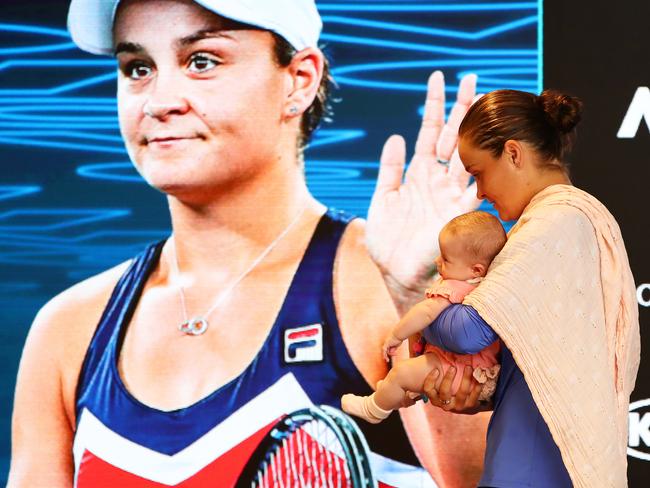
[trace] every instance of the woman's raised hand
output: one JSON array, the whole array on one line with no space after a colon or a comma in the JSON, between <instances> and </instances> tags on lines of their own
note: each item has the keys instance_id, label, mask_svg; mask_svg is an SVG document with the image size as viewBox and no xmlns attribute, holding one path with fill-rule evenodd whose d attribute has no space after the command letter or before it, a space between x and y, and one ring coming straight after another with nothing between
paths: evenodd
<instances>
[{"instance_id":1,"label":"woman's raised hand","mask_svg":"<svg viewBox=\"0 0 650 488\"><path fill-rule=\"evenodd\" d=\"M459 125L475 97L476 75L467 75L461 80L456 101L446 124L444 120L445 106L445 85L442 73L436 70L429 78L427 96L421 128L417 139L414 155L404 177L406 154L405 140L400 136L394 134L386 142L382 152L376 188L369 208L366 235L367 246L372 257L387 278L389 286L397 286L407 290L417 290L427 283L434 270L433 261L439 252L437 236L442 227L453 217L476 208L480 202L475 198L476 190L474 184L468 186L469 178L459 158L457 148Z\"/></svg>"}]
</instances>

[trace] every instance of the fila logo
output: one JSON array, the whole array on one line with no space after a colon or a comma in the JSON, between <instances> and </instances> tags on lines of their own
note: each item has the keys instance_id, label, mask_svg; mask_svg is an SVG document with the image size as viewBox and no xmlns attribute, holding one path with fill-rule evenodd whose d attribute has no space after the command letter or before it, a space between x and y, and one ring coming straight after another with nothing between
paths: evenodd
<instances>
[{"instance_id":1,"label":"fila logo","mask_svg":"<svg viewBox=\"0 0 650 488\"><path fill-rule=\"evenodd\" d=\"M285 330L284 335L284 363L315 362L323 360L323 333L321 324L312 324L310 325Z\"/></svg>"},{"instance_id":2,"label":"fila logo","mask_svg":"<svg viewBox=\"0 0 650 488\"><path fill-rule=\"evenodd\" d=\"M637 133L643 119L650 132L650 88L645 86L637 88L626 114L618 131L617 138L621 139L626 138L634 138Z\"/></svg>"}]
</instances>

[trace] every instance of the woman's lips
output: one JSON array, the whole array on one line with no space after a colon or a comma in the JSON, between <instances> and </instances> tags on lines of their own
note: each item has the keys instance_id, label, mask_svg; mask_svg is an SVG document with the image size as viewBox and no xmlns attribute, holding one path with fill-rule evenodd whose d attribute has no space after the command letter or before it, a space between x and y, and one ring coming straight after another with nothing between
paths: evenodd
<instances>
[{"instance_id":1,"label":"woman's lips","mask_svg":"<svg viewBox=\"0 0 650 488\"><path fill-rule=\"evenodd\" d=\"M151 146L156 147L164 148L177 146L185 143L192 140L201 139L197 136L168 136L164 137L155 137L147 140L147 145Z\"/></svg>"}]
</instances>

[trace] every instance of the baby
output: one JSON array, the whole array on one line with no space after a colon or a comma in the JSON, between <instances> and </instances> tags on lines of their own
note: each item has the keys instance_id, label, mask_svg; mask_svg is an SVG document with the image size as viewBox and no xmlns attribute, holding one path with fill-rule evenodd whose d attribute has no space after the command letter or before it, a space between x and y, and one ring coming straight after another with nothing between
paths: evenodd
<instances>
[{"instance_id":1,"label":"baby","mask_svg":"<svg viewBox=\"0 0 650 488\"><path fill-rule=\"evenodd\" d=\"M476 211L458 216L446 224L439 234L440 255L435 262L441 278L426 293L426 298L409 310L389 334L382 346L384 358L387 362L406 338L424 330L437 318L441 311L452 303L460 303L466 295L477 286L486 274L491 261L500 252L506 241L506 234L499 220L488 212ZM452 394L457 391L460 385L464 368L468 365L474 369L474 378L484 385L479 400L488 400L494 394L499 368L497 358L499 343L497 341L476 354L464 355L451 353L426 343L419 348L422 355L397 363L384 380L378 382L376 392L369 396L343 395L341 402L344 411L373 423L379 423L394 410L400 408L406 392L421 392L425 377L435 368L441 371L437 384L438 387L449 367L454 366L457 372L452 387Z\"/></svg>"}]
</instances>

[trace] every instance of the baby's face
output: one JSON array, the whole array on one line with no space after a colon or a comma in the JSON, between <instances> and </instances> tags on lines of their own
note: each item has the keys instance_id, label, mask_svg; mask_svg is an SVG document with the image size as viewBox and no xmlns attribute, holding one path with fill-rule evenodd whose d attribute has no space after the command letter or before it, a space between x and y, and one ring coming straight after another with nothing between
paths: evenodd
<instances>
[{"instance_id":1,"label":"baby's face","mask_svg":"<svg viewBox=\"0 0 650 488\"><path fill-rule=\"evenodd\" d=\"M473 256L469 256L461 239L451 236L444 232L441 232L439 239L440 256L435 261L438 271L443 279L468 280L476 277L473 266L477 260Z\"/></svg>"}]
</instances>

